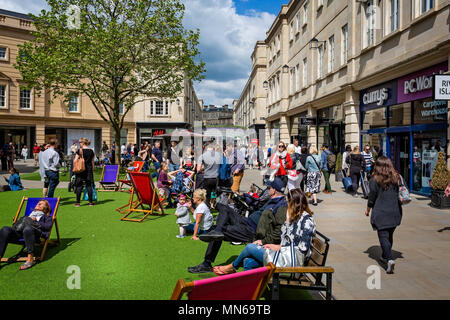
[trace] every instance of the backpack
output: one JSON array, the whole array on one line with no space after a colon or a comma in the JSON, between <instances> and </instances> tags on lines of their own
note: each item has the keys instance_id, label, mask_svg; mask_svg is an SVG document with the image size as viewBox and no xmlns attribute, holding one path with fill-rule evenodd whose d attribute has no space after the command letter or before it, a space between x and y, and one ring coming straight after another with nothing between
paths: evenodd
<instances>
[{"instance_id":1,"label":"backpack","mask_svg":"<svg viewBox=\"0 0 450 320\"><path fill-rule=\"evenodd\" d=\"M181 171L179 171L176 175L175 180L173 184L172 188L175 193L179 193L182 192L184 179L184 173Z\"/></svg>"},{"instance_id":2,"label":"backpack","mask_svg":"<svg viewBox=\"0 0 450 320\"><path fill-rule=\"evenodd\" d=\"M327 167L329 171L332 171L336 166L336 155L330 152L328 152L327 155Z\"/></svg>"}]
</instances>

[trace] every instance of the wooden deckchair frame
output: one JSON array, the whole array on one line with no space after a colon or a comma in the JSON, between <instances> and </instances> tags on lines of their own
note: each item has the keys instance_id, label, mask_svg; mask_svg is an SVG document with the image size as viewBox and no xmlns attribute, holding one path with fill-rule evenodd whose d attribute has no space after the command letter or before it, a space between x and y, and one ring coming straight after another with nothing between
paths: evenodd
<instances>
[{"instance_id":1,"label":"wooden deckchair frame","mask_svg":"<svg viewBox=\"0 0 450 320\"><path fill-rule=\"evenodd\" d=\"M152 201L151 205L143 204L140 195L136 186L132 178L131 178L132 186L132 191L128 205L128 209L122 210L124 216L120 219L123 221L141 222L150 215L157 216L162 216L166 215L162 204L159 200L158 192L154 186L152 178L151 179L150 175L148 180L150 184L151 189L153 190L153 194ZM136 212L145 213L145 215L140 219L127 218L128 216ZM148 209L144 209L144 205L151 207ZM137 199L133 201L135 194ZM130 173L131 176L136 173ZM122 207L117 209L118 210L124 207ZM138 209L139 206L142 209Z\"/></svg>"},{"instance_id":2,"label":"wooden deckchair frame","mask_svg":"<svg viewBox=\"0 0 450 320\"><path fill-rule=\"evenodd\" d=\"M100 178L99 185L102 187L97 188L97 191L100 192L115 192L119 190L118 177L119 177L120 167L119 165L109 165L112 166L117 166L117 173L116 178L114 183L107 184L103 184L102 182L104 177L105 169L106 165L104 165L102 171L101 180Z\"/></svg>"},{"instance_id":3,"label":"wooden deckchair frame","mask_svg":"<svg viewBox=\"0 0 450 320\"><path fill-rule=\"evenodd\" d=\"M194 281L189 282L185 283L184 279L179 279L177 282L171 297L171 300L181 300L184 294L187 294L193 291L194 287ZM269 281L272 277L273 273L275 269L275 265L272 263L267 264L268 272L262 279L258 285L251 300L259 300L267 286Z\"/></svg>"},{"instance_id":4,"label":"wooden deckchair frame","mask_svg":"<svg viewBox=\"0 0 450 320\"><path fill-rule=\"evenodd\" d=\"M59 230L56 217L58 208L59 207L60 197L57 197L57 202L55 208L52 208L53 212L52 219L52 225L49 231L49 235L47 239L40 238L40 245L43 241L43 248L40 257L34 257L35 261L43 261L48 245L50 244L58 246L61 242L59 232ZM20 262L27 261L27 257L12 257L8 258L2 258L0 262L11 262L16 261ZM24 203L30 198L28 197L23 197L16 214L12 222L15 223L19 217L21 211ZM57 240L50 240L51 233L53 229L54 225L56 230L57 236ZM26 244L20 244L23 245L22 249L19 253L22 251ZM46 198L42 198L43 200Z\"/></svg>"}]
</instances>

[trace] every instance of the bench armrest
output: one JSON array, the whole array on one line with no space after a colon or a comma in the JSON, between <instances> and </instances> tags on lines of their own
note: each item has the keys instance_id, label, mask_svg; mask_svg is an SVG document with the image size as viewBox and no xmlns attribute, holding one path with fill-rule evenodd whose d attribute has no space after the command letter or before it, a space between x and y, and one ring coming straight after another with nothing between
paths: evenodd
<instances>
[{"instance_id":1,"label":"bench armrest","mask_svg":"<svg viewBox=\"0 0 450 320\"><path fill-rule=\"evenodd\" d=\"M334 268L325 266L324 267L308 266L303 266L301 267L277 267L274 272L275 273L334 273Z\"/></svg>"}]
</instances>

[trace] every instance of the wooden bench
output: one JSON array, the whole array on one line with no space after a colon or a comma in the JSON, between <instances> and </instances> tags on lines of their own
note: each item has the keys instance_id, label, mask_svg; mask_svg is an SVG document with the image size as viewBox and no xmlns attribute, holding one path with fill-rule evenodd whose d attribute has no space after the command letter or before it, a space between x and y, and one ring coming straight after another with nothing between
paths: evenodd
<instances>
[{"instance_id":1,"label":"wooden bench","mask_svg":"<svg viewBox=\"0 0 450 320\"><path fill-rule=\"evenodd\" d=\"M333 268L325 266L326 261L329 248L329 239L319 232L316 232L316 236L313 240L313 248L311 248L311 256L303 267L277 267L274 272L272 280L272 300L279 300L279 296L280 286L292 288L304 289L318 291L326 291L325 300L332 300L332 274L335 272ZM300 278L294 278L295 274L300 274ZM325 274L325 285L322 281L324 273Z\"/></svg>"}]
</instances>

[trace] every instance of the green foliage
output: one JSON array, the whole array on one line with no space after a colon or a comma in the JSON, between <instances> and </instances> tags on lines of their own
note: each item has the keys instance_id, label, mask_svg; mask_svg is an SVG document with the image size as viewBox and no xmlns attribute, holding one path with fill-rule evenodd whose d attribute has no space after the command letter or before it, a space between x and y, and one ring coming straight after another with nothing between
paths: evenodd
<instances>
[{"instance_id":1,"label":"green foliage","mask_svg":"<svg viewBox=\"0 0 450 320\"><path fill-rule=\"evenodd\" d=\"M111 126L118 138L126 116L135 104L143 100L145 96L152 96L173 98L182 91L185 77L197 81L203 79L204 63L195 61L199 53L198 49L199 31L185 30L182 23L185 9L180 0L47 0L50 11L42 10L39 16L31 15L36 30L32 33L33 39L21 45L16 66L22 74L23 81L35 89L38 94L43 90L48 90L51 100L62 95L67 101L71 93L75 92L86 95L93 104L101 118ZM79 15L71 9L74 5L79 9ZM121 105L124 113L119 112Z\"/></svg>"},{"instance_id":2,"label":"green foliage","mask_svg":"<svg viewBox=\"0 0 450 320\"><path fill-rule=\"evenodd\" d=\"M435 165L432 177L431 184L432 188L436 190L445 190L450 181L450 172L447 168L447 166L445 158L445 155L442 151L438 153L438 157L436 165Z\"/></svg>"}]
</instances>

